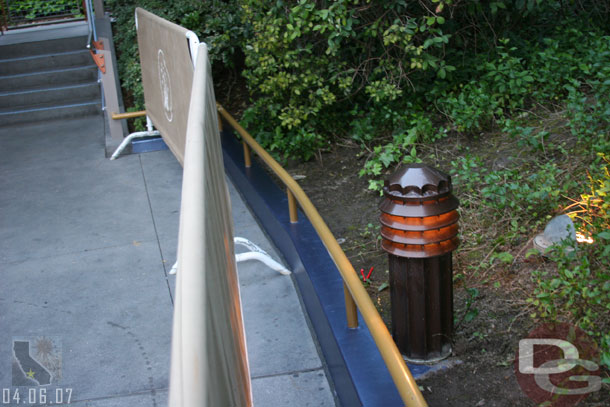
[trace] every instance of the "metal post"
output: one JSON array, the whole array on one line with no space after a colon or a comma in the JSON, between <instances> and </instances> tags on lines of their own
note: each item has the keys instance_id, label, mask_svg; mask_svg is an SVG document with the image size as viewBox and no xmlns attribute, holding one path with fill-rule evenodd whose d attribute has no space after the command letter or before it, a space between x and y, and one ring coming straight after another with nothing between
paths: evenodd
<instances>
[{"instance_id":1,"label":"metal post","mask_svg":"<svg viewBox=\"0 0 610 407\"><path fill-rule=\"evenodd\" d=\"M358 320L357 311L357 307L351 294L345 282L343 285L344 289L345 305L346 311L346 315L348 328L357 328L359 324Z\"/></svg>"},{"instance_id":2,"label":"metal post","mask_svg":"<svg viewBox=\"0 0 610 407\"><path fill-rule=\"evenodd\" d=\"M9 30L8 29L8 22L9 20L7 16L8 11L8 4L7 4L5 9L5 1L0 0L0 32L3 36L5 31Z\"/></svg>"},{"instance_id":3,"label":"metal post","mask_svg":"<svg viewBox=\"0 0 610 407\"><path fill-rule=\"evenodd\" d=\"M297 203L293 193L288 189L287 188L287 193L289 210L290 222L293 223L297 223L298 221Z\"/></svg>"},{"instance_id":4,"label":"metal post","mask_svg":"<svg viewBox=\"0 0 610 407\"><path fill-rule=\"evenodd\" d=\"M412 165L396 173L385 183L384 190L385 199L380 203L382 247L389 255L392 335L398 347L408 360L415 363L429 363L443 359L451 355L451 339L453 328L452 252L458 245L457 233L459 216L456 210L459 203L452 195L451 178L447 175L426 165Z\"/></svg>"},{"instance_id":5,"label":"metal post","mask_svg":"<svg viewBox=\"0 0 610 407\"><path fill-rule=\"evenodd\" d=\"M245 141L242 141L244 156L244 164L246 168L250 168L252 164L251 163L251 156L250 149L248 145Z\"/></svg>"},{"instance_id":6,"label":"metal post","mask_svg":"<svg viewBox=\"0 0 610 407\"><path fill-rule=\"evenodd\" d=\"M90 29L87 45L88 49L91 43L91 39L93 36L93 41L97 42L98 41L95 23L95 17L92 4L91 5L91 0L85 0L87 20L89 24L89 31Z\"/></svg>"}]
</instances>

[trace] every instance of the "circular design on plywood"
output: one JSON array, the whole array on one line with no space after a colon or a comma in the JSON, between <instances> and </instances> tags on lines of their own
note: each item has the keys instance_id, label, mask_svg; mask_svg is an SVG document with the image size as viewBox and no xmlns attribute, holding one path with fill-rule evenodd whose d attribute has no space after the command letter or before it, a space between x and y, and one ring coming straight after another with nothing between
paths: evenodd
<instances>
[{"instance_id":1,"label":"circular design on plywood","mask_svg":"<svg viewBox=\"0 0 610 407\"><path fill-rule=\"evenodd\" d=\"M171 84L170 77L166 62L165 56L163 50L159 49L158 52L158 70L160 89L161 90L162 104L166 119L171 123L173 119L173 102Z\"/></svg>"}]
</instances>

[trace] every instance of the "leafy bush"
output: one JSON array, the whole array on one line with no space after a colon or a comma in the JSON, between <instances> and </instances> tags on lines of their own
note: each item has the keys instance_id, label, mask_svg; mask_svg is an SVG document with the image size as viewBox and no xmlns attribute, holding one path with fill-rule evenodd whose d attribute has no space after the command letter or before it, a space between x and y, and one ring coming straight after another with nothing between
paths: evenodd
<instances>
[{"instance_id":1,"label":"leafy bush","mask_svg":"<svg viewBox=\"0 0 610 407\"><path fill-rule=\"evenodd\" d=\"M342 0L332 2L251 0L244 2L244 18L252 22L253 35L245 44L246 68L244 75L256 100L244 117L247 125L255 130L263 144L286 155L308 159L318 150L327 146L332 135L345 134L350 122L385 106L395 104L400 110L402 103L398 100L412 92L410 82L416 72L431 71L443 77L453 68L445 64L441 56L448 39L441 29L446 20L441 14L446 3L437 1L408 2L396 0L379 3Z\"/></svg>"},{"instance_id":2,"label":"leafy bush","mask_svg":"<svg viewBox=\"0 0 610 407\"><path fill-rule=\"evenodd\" d=\"M559 40L548 34L550 26L558 27L554 34L576 29L574 21L594 27L604 25L610 9L610 2L583 1L566 4L560 1L515 0L455 2L451 0L434 0L373 2L369 0L312 1L308 0L240 0L199 2L188 0L169 2L141 0L138 5L191 29L210 45L215 71L222 72L227 67L240 67L241 55L245 58L244 78L254 100L242 119L263 145L281 156L308 159L338 137L349 135L371 145L373 163L363 173L374 176L380 162L385 166L401 161L387 160L388 154L411 153L412 147L405 149L403 134L409 131L405 123L421 129L431 123L433 127L417 143L442 137L449 130L473 133L501 121L535 97L552 97L564 91L565 66L574 67L579 55L566 62L582 39L570 32ZM133 96L135 109L143 107L133 19L134 0L109 0L107 4L117 18L117 38L120 73L124 88ZM375 129L367 135L362 134L362 124L373 120L366 117L374 117ZM444 112L447 123L438 123L436 108ZM421 117L422 124L413 123L413 116Z\"/></svg>"}]
</instances>

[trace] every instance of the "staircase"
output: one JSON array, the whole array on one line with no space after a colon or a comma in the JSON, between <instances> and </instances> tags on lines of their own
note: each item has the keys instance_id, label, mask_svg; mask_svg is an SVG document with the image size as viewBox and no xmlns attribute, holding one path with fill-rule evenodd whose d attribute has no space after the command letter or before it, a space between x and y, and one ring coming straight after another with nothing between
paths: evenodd
<instances>
[{"instance_id":1,"label":"staircase","mask_svg":"<svg viewBox=\"0 0 610 407\"><path fill-rule=\"evenodd\" d=\"M98 80L98 71L89 52L85 47L88 33L85 26L72 26L66 30L61 27L44 28L16 34L9 32L0 38L0 126L67 118L99 113L101 109L101 92Z\"/></svg>"}]
</instances>

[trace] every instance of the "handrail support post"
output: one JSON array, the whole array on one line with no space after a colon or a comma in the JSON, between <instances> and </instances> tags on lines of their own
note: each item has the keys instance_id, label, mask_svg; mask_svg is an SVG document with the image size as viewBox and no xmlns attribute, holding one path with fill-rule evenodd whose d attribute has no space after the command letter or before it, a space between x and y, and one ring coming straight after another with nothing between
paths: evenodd
<instances>
[{"instance_id":1,"label":"handrail support post","mask_svg":"<svg viewBox=\"0 0 610 407\"><path fill-rule=\"evenodd\" d=\"M359 327L357 311L357 307L355 302L348 288L346 283L344 281L343 286L344 290L345 304L347 323L348 328L354 329Z\"/></svg>"},{"instance_id":2,"label":"handrail support post","mask_svg":"<svg viewBox=\"0 0 610 407\"><path fill-rule=\"evenodd\" d=\"M250 148L246 142L247 141L242 140L243 149L244 157L244 164L246 168L250 168L252 164L251 161L251 157Z\"/></svg>"},{"instance_id":3,"label":"handrail support post","mask_svg":"<svg viewBox=\"0 0 610 407\"><path fill-rule=\"evenodd\" d=\"M298 221L297 203L294 195L290 189L287 189L288 204L289 208L290 223L297 223Z\"/></svg>"}]
</instances>

